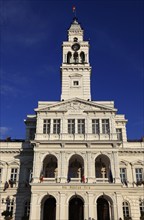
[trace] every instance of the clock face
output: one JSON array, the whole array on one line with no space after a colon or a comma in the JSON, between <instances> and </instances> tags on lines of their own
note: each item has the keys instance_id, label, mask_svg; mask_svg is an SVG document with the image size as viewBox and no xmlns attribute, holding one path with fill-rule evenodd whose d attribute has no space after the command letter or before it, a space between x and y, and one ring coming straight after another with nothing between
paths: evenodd
<instances>
[{"instance_id":1,"label":"clock face","mask_svg":"<svg viewBox=\"0 0 144 220\"><path fill-rule=\"evenodd\" d=\"M72 50L77 51L80 49L80 45L77 43L76 43L72 45Z\"/></svg>"}]
</instances>

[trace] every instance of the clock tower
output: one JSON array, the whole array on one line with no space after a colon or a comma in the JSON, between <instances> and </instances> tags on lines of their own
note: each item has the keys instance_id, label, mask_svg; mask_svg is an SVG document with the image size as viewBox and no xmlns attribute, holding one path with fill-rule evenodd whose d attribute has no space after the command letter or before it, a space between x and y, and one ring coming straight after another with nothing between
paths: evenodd
<instances>
[{"instance_id":1,"label":"clock tower","mask_svg":"<svg viewBox=\"0 0 144 220\"><path fill-rule=\"evenodd\" d=\"M62 48L63 58L61 69L62 79L62 89L61 100L66 100L72 98L80 98L86 100L91 100L90 83L91 67L89 61L89 43L88 41L84 41L83 38L84 32L76 17L75 17L69 29L68 30L68 40L63 42Z\"/></svg>"}]
</instances>

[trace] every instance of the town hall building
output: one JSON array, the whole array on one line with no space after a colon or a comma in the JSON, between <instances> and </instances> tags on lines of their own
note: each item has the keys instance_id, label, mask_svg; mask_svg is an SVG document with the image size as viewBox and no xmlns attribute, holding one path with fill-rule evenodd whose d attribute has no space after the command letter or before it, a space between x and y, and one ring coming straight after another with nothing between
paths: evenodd
<instances>
[{"instance_id":1,"label":"town hall building","mask_svg":"<svg viewBox=\"0 0 144 220\"><path fill-rule=\"evenodd\" d=\"M0 191L1 195L0 204L0 220L6 219L21 220L129 220L140 220L144 219L144 143L143 139L138 141L128 141L126 127L127 120L124 115L118 114L113 101L91 101L91 68L89 58L89 41L84 41L84 31L76 18L74 18L68 30L68 39L62 43L62 64L60 68L61 80L61 94L60 101L39 101L34 115L28 115L25 120L26 130L26 139L22 141L8 139L1 142L0 155Z\"/></svg>"}]
</instances>

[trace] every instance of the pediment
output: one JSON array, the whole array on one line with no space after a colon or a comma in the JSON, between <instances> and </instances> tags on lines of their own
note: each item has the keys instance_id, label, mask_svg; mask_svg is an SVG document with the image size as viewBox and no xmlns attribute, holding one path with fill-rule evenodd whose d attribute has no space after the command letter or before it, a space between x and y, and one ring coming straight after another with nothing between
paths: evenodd
<instances>
[{"instance_id":1,"label":"pediment","mask_svg":"<svg viewBox=\"0 0 144 220\"><path fill-rule=\"evenodd\" d=\"M117 110L113 108L112 108L99 104L95 103L91 101L87 101L77 98L73 99L72 99L64 101L59 102L55 104L50 105L46 107L40 108L35 109L35 111L56 111L60 112L60 111L64 112L71 111L88 111L93 112L93 111L97 112L101 111L105 111L112 112Z\"/></svg>"},{"instance_id":2,"label":"pediment","mask_svg":"<svg viewBox=\"0 0 144 220\"><path fill-rule=\"evenodd\" d=\"M0 160L0 166L3 166L7 163L5 161Z\"/></svg>"},{"instance_id":3,"label":"pediment","mask_svg":"<svg viewBox=\"0 0 144 220\"><path fill-rule=\"evenodd\" d=\"M19 167L19 161L11 160L13 161L9 161L8 163L9 165L13 165L17 166L18 165Z\"/></svg>"}]
</instances>

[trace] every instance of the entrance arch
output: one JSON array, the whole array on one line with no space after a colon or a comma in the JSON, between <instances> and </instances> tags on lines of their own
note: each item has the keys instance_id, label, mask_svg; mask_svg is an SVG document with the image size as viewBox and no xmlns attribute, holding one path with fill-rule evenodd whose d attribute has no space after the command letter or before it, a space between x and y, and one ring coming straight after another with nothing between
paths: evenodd
<instances>
[{"instance_id":1,"label":"entrance arch","mask_svg":"<svg viewBox=\"0 0 144 220\"><path fill-rule=\"evenodd\" d=\"M53 196L49 196L45 201L43 207L43 220L56 220L56 201L54 197Z\"/></svg>"},{"instance_id":2,"label":"entrance arch","mask_svg":"<svg viewBox=\"0 0 144 220\"><path fill-rule=\"evenodd\" d=\"M97 220L110 220L110 209L108 201L102 196L98 198L97 203Z\"/></svg>"},{"instance_id":3,"label":"entrance arch","mask_svg":"<svg viewBox=\"0 0 144 220\"><path fill-rule=\"evenodd\" d=\"M69 202L69 220L84 220L84 203L82 199L76 196L72 198L71 198Z\"/></svg>"}]
</instances>

